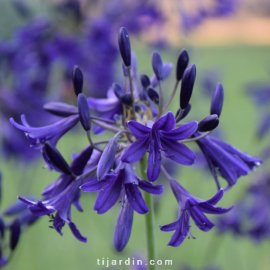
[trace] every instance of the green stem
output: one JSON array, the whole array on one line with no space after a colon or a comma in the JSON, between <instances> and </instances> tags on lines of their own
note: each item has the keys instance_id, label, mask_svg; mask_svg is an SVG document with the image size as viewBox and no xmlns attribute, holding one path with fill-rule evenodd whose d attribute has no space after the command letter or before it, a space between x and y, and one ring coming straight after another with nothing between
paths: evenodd
<instances>
[{"instance_id":1,"label":"green stem","mask_svg":"<svg viewBox=\"0 0 270 270\"><path fill-rule=\"evenodd\" d=\"M150 261L153 260L156 262L156 251L155 230L155 220L154 215L153 202L152 195L146 192L145 193L145 201L149 209L149 213L145 214L146 230L147 246L148 262L148 270L156 270L156 266L154 265L150 265ZM146 168L147 161L146 154L140 161L141 175L142 179L147 179Z\"/></svg>"}]
</instances>

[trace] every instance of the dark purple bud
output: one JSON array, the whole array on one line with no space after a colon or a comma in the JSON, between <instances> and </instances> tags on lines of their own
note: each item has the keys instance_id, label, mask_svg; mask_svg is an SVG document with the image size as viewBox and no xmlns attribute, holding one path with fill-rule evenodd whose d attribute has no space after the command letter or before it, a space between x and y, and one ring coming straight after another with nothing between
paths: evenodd
<instances>
[{"instance_id":1,"label":"dark purple bud","mask_svg":"<svg viewBox=\"0 0 270 270\"><path fill-rule=\"evenodd\" d=\"M5 233L5 225L4 221L0 216L0 230L1 238L3 238Z\"/></svg>"},{"instance_id":2,"label":"dark purple bud","mask_svg":"<svg viewBox=\"0 0 270 270\"><path fill-rule=\"evenodd\" d=\"M192 64L188 67L187 67L183 75L181 86L180 99L180 107L181 109L185 109L187 106L190 100L192 93L195 80L196 76L196 66L193 64Z\"/></svg>"},{"instance_id":3,"label":"dark purple bud","mask_svg":"<svg viewBox=\"0 0 270 270\"><path fill-rule=\"evenodd\" d=\"M129 36L127 31L126 28L122 27L121 27L119 31L118 38L118 42L121 55L123 61L125 65L125 66L130 67L131 65L131 49Z\"/></svg>"},{"instance_id":4,"label":"dark purple bud","mask_svg":"<svg viewBox=\"0 0 270 270\"><path fill-rule=\"evenodd\" d=\"M140 105L134 105L135 107L135 111L140 114L144 112L143 111Z\"/></svg>"},{"instance_id":5,"label":"dark purple bud","mask_svg":"<svg viewBox=\"0 0 270 270\"><path fill-rule=\"evenodd\" d=\"M90 131L91 129L91 124L90 111L88 103L86 98L84 94L82 93L81 92L78 96L77 102L78 104L78 108L80 121L85 131Z\"/></svg>"},{"instance_id":6,"label":"dark purple bud","mask_svg":"<svg viewBox=\"0 0 270 270\"><path fill-rule=\"evenodd\" d=\"M73 115L78 114L78 108L74 106L60 102L48 102L50 103L46 103L43 107L43 109L52 114L58 116L67 117Z\"/></svg>"},{"instance_id":7,"label":"dark purple bud","mask_svg":"<svg viewBox=\"0 0 270 270\"><path fill-rule=\"evenodd\" d=\"M163 80L164 80L170 75L173 65L170 63L164 63L163 66ZM151 77L151 79L150 79L152 87L154 87L158 86L158 82L157 78L155 74L154 73Z\"/></svg>"},{"instance_id":8,"label":"dark purple bud","mask_svg":"<svg viewBox=\"0 0 270 270\"><path fill-rule=\"evenodd\" d=\"M179 81L181 80L185 70L187 68L189 61L189 56L186 50L187 49L183 49L180 53L178 58L176 70L176 77L177 81Z\"/></svg>"},{"instance_id":9,"label":"dark purple bud","mask_svg":"<svg viewBox=\"0 0 270 270\"><path fill-rule=\"evenodd\" d=\"M152 54L152 64L153 70L155 74L157 79L159 80L163 80L163 64L161 56L157 51L154 51Z\"/></svg>"},{"instance_id":10,"label":"dark purple bud","mask_svg":"<svg viewBox=\"0 0 270 270\"><path fill-rule=\"evenodd\" d=\"M156 104L159 104L159 95L153 88L149 88L147 92L148 94L148 96L150 99L151 100Z\"/></svg>"},{"instance_id":11,"label":"dark purple bud","mask_svg":"<svg viewBox=\"0 0 270 270\"><path fill-rule=\"evenodd\" d=\"M121 99L122 95L123 97L125 93L124 91L117 83L113 83L112 86L114 93L118 99Z\"/></svg>"},{"instance_id":12,"label":"dark purple bud","mask_svg":"<svg viewBox=\"0 0 270 270\"><path fill-rule=\"evenodd\" d=\"M218 117L220 116L222 109L224 98L224 91L223 87L221 83L218 83L212 95L211 107L210 112L211 115L214 114L218 115Z\"/></svg>"},{"instance_id":13,"label":"dark purple bud","mask_svg":"<svg viewBox=\"0 0 270 270\"><path fill-rule=\"evenodd\" d=\"M72 171L75 175L80 175L83 173L84 169L92 154L93 150L92 146L89 145L75 158L70 167Z\"/></svg>"},{"instance_id":14,"label":"dark purple bud","mask_svg":"<svg viewBox=\"0 0 270 270\"><path fill-rule=\"evenodd\" d=\"M82 72L79 67L75 65L73 69L72 78L73 80L74 90L77 97L81 92L82 94L83 82L83 76Z\"/></svg>"},{"instance_id":15,"label":"dark purple bud","mask_svg":"<svg viewBox=\"0 0 270 270\"><path fill-rule=\"evenodd\" d=\"M122 60L122 67L124 76L127 77L129 76L127 67L126 67L124 62Z\"/></svg>"},{"instance_id":16,"label":"dark purple bud","mask_svg":"<svg viewBox=\"0 0 270 270\"><path fill-rule=\"evenodd\" d=\"M120 100L122 104L123 104L130 107L132 106L132 99L131 94L124 94L126 95L122 96Z\"/></svg>"},{"instance_id":17,"label":"dark purple bud","mask_svg":"<svg viewBox=\"0 0 270 270\"><path fill-rule=\"evenodd\" d=\"M179 121L183 119L187 116L191 109L191 105L190 102L186 108L185 108L183 113L180 119L179 120ZM181 110L182 109L179 109L176 114L175 118L177 118L177 117L179 114Z\"/></svg>"},{"instance_id":18,"label":"dark purple bud","mask_svg":"<svg viewBox=\"0 0 270 270\"><path fill-rule=\"evenodd\" d=\"M10 226L10 243L9 241L10 249L13 251L15 249L18 243L20 237L21 229L20 223L19 219L15 219L11 225Z\"/></svg>"},{"instance_id":19,"label":"dark purple bud","mask_svg":"<svg viewBox=\"0 0 270 270\"><path fill-rule=\"evenodd\" d=\"M215 114L213 115L211 115L207 117L200 122L199 121L198 127L198 131L203 132L211 131L216 128L219 124L219 119L217 115Z\"/></svg>"},{"instance_id":20,"label":"dark purple bud","mask_svg":"<svg viewBox=\"0 0 270 270\"><path fill-rule=\"evenodd\" d=\"M141 74L140 78L141 82L142 85L144 89L147 89L150 85L151 84L150 80L148 76L144 74Z\"/></svg>"},{"instance_id":21,"label":"dark purple bud","mask_svg":"<svg viewBox=\"0 0 270 270\"><path fill-rule=\"evenodd\" d=\"M113 137L114 138L110 139L103 152L99 161L97 168L97 179L99 180L103 180L103 179L112 167L114 163L115 156L117 148L117 138Z\"/></svg>"},{"instance_id":22,"label":"dark purple bud","mask_svg":"<svg viewBox=\"0 0 270 270\"><path fill-rule=\"evenodd\" d=\"M44 144L43 151L46 156L48 160L46 161L57 171L59 171L67 175L71 175L72 173L72 172L69 166L58 150L49 142L47 142Z\"/></svg>"},{"instance_id":23,"label":"dark purple bud","mask_svg":"<svg viewBox=\"0 0 270 270\"><path fill-rule=\"evenodd\" d=\"M128 242L130 237L132 228L134 211L127 199L123 205L122 204L115 228L114 235L114 245L116 250L120 252L124 249Z\"/></svg>"}]
</instances>

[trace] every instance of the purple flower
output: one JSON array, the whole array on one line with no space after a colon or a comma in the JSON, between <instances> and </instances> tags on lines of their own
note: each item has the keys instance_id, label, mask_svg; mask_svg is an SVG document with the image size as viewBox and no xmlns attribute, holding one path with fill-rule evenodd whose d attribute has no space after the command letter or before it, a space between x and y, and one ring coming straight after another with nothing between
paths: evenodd
<instances>
[{"instance_id":1,"label":"purple flower","mask_svg":"<svg viewBox=\"0 0 270 270\"><path fill-rule=\"evenodd\" d=\"M147 171L147 179L152 182L156 180L160 174L161 156L161 151L164 156L182 165L192 165L196 157L194 153L186 146L178 141L189 137L197 130L197 122L194 121L175 129L175 120L174 116L170 111L152 125L152 123L147 127L135 121L129 121L127 125L130 131L139 139L133 143L122 156L121 161L129 163L134 163L141 159L148 150L149 152Z\"/></svg>"},{"instance_id":2,"label":"purple flower","mask_svg":"<svg viewBox=\"0 0 270 270\"><path fill-rule=\"evenodd\" d=\"M140 214L146 214L149 210L139 190L139 188L149 193L153 194L158 195L162 194L163 190L163 186L160 185L154 186L146 181L139 178L133 169L131 164L120 163L117 168L115 172L111 174L107 174L104 181L99 181L97 180L89 182L81 186L81 189L85 192L91 192L98 191L98 196L94 206L94 210L99 214L103 214L109 210L118 200L121 194L122 189L124 194L123 197L126 195L128 201L131 206L134 210Z\"/></svg>"},{"instance_id":3,"label":"purple flower","mask_svg":"<svg viewBox=\"0 0 270 270\"><path fill-rule=\"evenodd\" d=\"M270 181L269 175L262 174L260 178L255 180L235 206L234 211L227 216L222 217L218 219L217 223L217 227L221 233L225 233L231 231L234 235L243 237L248 236L255 241L258 242L269 239L270 235L269 216L269 189Z\"/></svg>"},{"instance_id":4,"label":"purple flower","mask_svg":"<svg viewBox=\"0 0 270 270\"><path fill-rule=\"evenodd\" d=\"M222 197L224 192L222 189L218 191L216 195L212 198L208 200L199 199L193 196L186 190L176 181L174 179L170 179L170 185L175 197L178 202L179 206L179 212L177 221L160 227L161 230L166 232L171 231L175 231L168 245L174 246L175 247L180 245L189 234L193 238L190 227L190 217L192 218L196 225L199 229L205 232L211 230L214 225L204 214L204 213L217 215L226 213L230 211L233 207L227 208L229 209L214 206L219 202Z\"/></svg>"},{"instance_id":5,"label":"purple flower","mask_svg":"<svg viewBox=\"0 0 270 270\"><path fill-rule=\"evenodd\" d=\"M99 114L98 115L98 116L106 119L110 119L113 120L116 114L121 115L123 112L123 107L120 101L115 95L112 89L113 88L110 88L107 93L107 98L101 98L103 99L95 98L88 98L88 102L90 109L92 109ZM98 126L94 126L93 131L96 135L104 131L104 129Z\"/></svg>"},{"instance_id":6,"label":"purple flower","mask_svg":"<svg viewBox=\"0 0 270 270\"><path fill-rule=\"evenodd\" d=\"M19 199L29 205L28 208L34 215L39 216L50 215L52 219L53 223L53 228L62 236L62 228L66 222L69 226L73 234L78 240L82 242L86 242L88 240L82 236L76 226L72 221L71 216L71 205L74 204L78 211L83 211L79 202L80 194L80 190L79 188L84 182L86 180L80 177L75 179L71 176L63 174L57 181L50 185L43 191L43 195L50 198L42 201L38 200L37 202L18 196ZM71 165L71 169L78 175L82 174L86 165L90 158L93 150L89 145L81 154L76 157ZM52 215L56 210L57 212L55 216Z\"/></svg>"},{"instance_id":7,"label":"purple flower","mask_svg":"<svg viewBox=\"0 0 270 270\"><path fill-rule=\"evenodd\" d=\"M79 120L79 116L77 115L70 116L59 121L51 125L43 127L39 127L39 128L32 127L27 123L24 114L23 116L22 114L21 119L23 125L21 125L15 122L13 118L10 119L11 124L17 128L18 129L24 132L30 144L30 146L36 149L40 149L46 141L50 141L53 145L56 145L57 141L68 131L77 124Z\"/></svg>"},{"instance_id":8,"label":"purple flower","mask_svg":"<svg viewBox=\"0 0 270 270\"><path fill-rule=\"evenodd\" d=\"M236 183L238 178L241 176L247 175L255 166L259 166L263 162L261 160L255 157L251 157L246 153L242 152L236 148L216 138L209 136L204 138L196 141L198 145L202 151L207 161L208 165L215 180L217 185L218 189L220 189L220 185L217 176L217 169L220 174L228 183L228 189ZM198 131L193 137L197 137L201 135Z\"/></svg>"}]
</instances>

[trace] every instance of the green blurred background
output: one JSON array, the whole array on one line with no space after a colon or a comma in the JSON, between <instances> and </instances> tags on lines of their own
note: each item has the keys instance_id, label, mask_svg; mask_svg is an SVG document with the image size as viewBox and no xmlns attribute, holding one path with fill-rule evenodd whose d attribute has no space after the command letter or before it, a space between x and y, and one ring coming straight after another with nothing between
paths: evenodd
<instances>
[{"instance_id":1,"label":"green blurred background","mask_svg":"<svg viewBox=\"0 0 270 270\"><path fill-rule=\"evenodd\" d=\"M245 89L248 82L257 81L269 82L270 47L265 40L258 45L242 41L229 44L208 44L203 37L196 42L196 33L192 33L189 43L187 37L177 45L172 37L172 48L165 50L159 50L165 62L175 63L179 52L185 46L190 53L190 62L196 64L198 76L192 98L192 110L186 121L201 120L209 114L210 106L210 98L205 95L199 82L205 69L218 67L222 72L222 81L225 92L225 101L220 121L220 127L227 142L255 157L269 142L267 136L263 142L254 137L257 125L258 113L251 100L247 95ZM97 264L97 259L122 259L133 258L136 253L146 255L146 246L144 216L135 214L131 238L126 248L120 254L113 249L113 233L120 206L116 205L112 210L103 215L97 215L92 209L97 194L82 194L83 213L79 213L73 208L72 216L82 234L88 238L87 244L83 244L75 239L66 225L63 229L64 237L59 236L54 230L49 229L49 219L44 217L22 235L19 245L10 264L6 266L7 270L88 269L102 269ZM186 240L179 248L167 247L171 234L159 231L159 226L175 221L178 208L177 203L170 190L167 186L163 195L157 198L160 202L156 217L156 227L158 259L163 260L173 260L173 266L161 266L160 269L179 269L184 263L196 268L214 264L224 270L243 269L252 270L256 269L265 270L270 268L269 245L267 241L257 244L246 238L237 238L227 234L220 236L214 228L208 233L201 232L192 222L192 233L197 239ZM15 200L17 195L24 195L33 194L38 197L43 188L58 177L57 173L42 169L43 163L39 161L29 167L23 165L14 160L1 160L1 169L3 173L3 196L1 205L3 209ZM204 199L208 199L214 195L217 190L211 175L203 170L181 166L179 172L175 178L195 196ZM87 139L82 129L80 132L70 133L59 141L58 148L67 161L71 161L70 154L74 151L81 151L87 143ZM132 49L137 53L139 73L152 74L151 63L151 49L138 39L132 38ZM0 6L0 36L6 38L11 31L21 23L14 18L14 13L10 8L7 1L1 1ZM240 178L238 183L226 194L220 203L221 207L228 207L235 203L245 190L254 177L253 171L249 176ZM172 90L175 76L171 74L170 78L164 84L164 91L168 97ZM175 98L170 109L175 113L178 107L178 99ZM258 170L267 172L269 164L265 163ZM237 21L233 24L236 28L240 16L229 19ZM117 266L112 269L127 269L127 266ZM203 24L197 32L198 38L203 30ZM266 24L269 34L270 40L270 24ZM196 145L191 144L192 149L197 150ZM221 180L222 186L226 186L225 180ZM121 67L119 59L119 72ZM32 1L35 6L37 1Z\"/></svg>"}]
</instances>

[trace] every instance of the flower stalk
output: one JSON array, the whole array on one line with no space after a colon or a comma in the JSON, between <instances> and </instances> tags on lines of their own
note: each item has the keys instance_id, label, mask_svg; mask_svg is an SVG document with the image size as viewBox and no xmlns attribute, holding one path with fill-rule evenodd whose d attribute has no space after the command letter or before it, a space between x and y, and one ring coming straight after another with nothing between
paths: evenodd
<instances>
[{"instance_id":1,"label":"flower stalk","mask_svg":"<svg viewBox=\"0 0 270 270\"><path fill-rule=\"evenodd\" d=\"M151 194L146 192L144 198L147 205L149 209L149 214L148 212L145 216L146 229L147 249L148 262L150 262L150 260L155 260L156 262L156 249L155 228L155 222L153 204L153 199ZM141 175L142 179L147 179L146 169L147 159L145 154L140 161L140 163ZM154 265L149 265L149 270L156 270L156 266Z\"/></svg>"}]
</instances>

